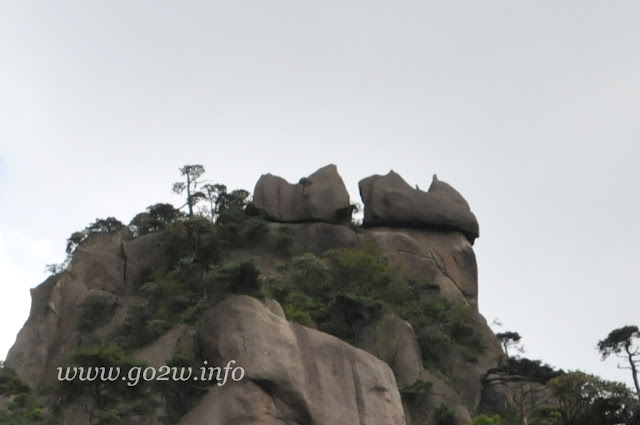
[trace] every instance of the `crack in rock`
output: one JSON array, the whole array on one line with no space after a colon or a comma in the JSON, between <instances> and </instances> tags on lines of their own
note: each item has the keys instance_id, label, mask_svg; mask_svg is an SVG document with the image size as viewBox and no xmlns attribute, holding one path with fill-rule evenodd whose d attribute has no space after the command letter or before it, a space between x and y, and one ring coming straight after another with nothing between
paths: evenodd
<instances>
[{"instance_id":1,"label":"crack in rock","mask_svg":"<svg viewBox=\"0 0 640 425\"><path fill-rule=\"evenodd\" d=\"M445 265L440 263L437 258L433 252L429 247L428 251L430 255L436 266L442 275L443 275L451 281L460 292L465 299L466 301L467 297L466 295L462 289L458 284L448 273Z\"/></svg>"}]
</instances>

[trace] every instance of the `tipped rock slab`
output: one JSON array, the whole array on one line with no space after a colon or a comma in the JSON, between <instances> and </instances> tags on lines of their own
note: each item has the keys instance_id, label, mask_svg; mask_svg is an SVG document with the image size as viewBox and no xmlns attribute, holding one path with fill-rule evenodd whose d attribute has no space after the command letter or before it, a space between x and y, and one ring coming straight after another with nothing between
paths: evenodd
<instances>
[{"instance_id":1,"label":"tipped rock slab","mask_svg":"<svg viewBox=\"0 0 640 425\"><path fill-rule=\"evenodd\" d=\"M412 187L397 173L390 171L386 176L374 175L361 180L359 186L361 197L364 204L364 216L363 225L368 226L385 226L419 228L425 228L461 231L472 243L479 235L479 228L477 219L470 209L469 205L459 192L447 183L438 180L435 174L432 183L427 193Z\"/></svg>"}]
</instances>

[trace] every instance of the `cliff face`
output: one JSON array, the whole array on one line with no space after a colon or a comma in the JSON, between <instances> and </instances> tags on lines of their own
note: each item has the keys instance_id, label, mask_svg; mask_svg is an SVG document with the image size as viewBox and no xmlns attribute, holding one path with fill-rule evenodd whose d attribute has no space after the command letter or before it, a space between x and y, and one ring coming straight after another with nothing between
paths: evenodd
<instances>
[{"instance_id":1,"label":"cliff face","mask_svg":"<svg viewBox=\"0 0 640 425\"><path fill-rule=\"evenodd\" d=\"M216 264L251 260L261 274L264 287L299 258L321 260L328 250L355 249L372 245L386 258L422 306L447 307L455 315L453 340L439 340L424 330L432 325L423 318L444 316L419 316L387 310L369 314L363 297L333 296L325 313L333 328L314 321L304 326L287 321L294 310L258 292L245 291L261 300L244 295L209 304L194 303L192 311L203 313L161 328L148 341L129 350L136 359L157 368L172 361L187 348L195 346L198 357L218 366L234 360L246 370L243 379L223 386L196 384L181 393L183 410L172 417L183 425L241 423L290 424L420 424L432 420L434 410L442 404L449 406L458 424L468 423L479 407L482 376L504 359L496 339L477 309L477 267L472 243L477 234L477 223L459 194L437 196L445 203L423 199L413 205L434 202L433 213L418 215L404 211L398 216L387 206L383 215L369 211L371 199L379 199L378 205L388 205L388 194L368 188L364 217L370 217L369 228L334 224L346 208L342 199L334 208L313 199L314 193L327 197L327 187L314 180L319 176L337 181L326 168L300 183L304 187L303 204L324 206L320 222L308 222L299 213L291 223L277 222L268 223L265 237L243 246L228 246L217 254ZM183 274L188 262L182 258L175 271L167 266L166 254L171 232L161 231L136 238L126 226L117 231L92 234L79 245L67 270L46 280L32 291L32 310L5 362L17 370L27 383L41 392L50 410L70 424L90 423L86 400L55 401L58 366L69 365L73 354L84 348L125 340L131 314L145 297L158 296L145 282L161 279L152 275L154 269ZM157 423L167 415L170 392L152 396L159 406L142 414L132 409L122 414L129 423ZM102 299L102 309L88 331L78 323L78 316L93 296ZM277 205L280 212L287 207L281 200L271 202L265 193L255 193L254 199L261 199L257 212L266 205ZM441 205L458 205L462 210L448 213ZM256 192L269 187L269 178L262 178ZM269 295L278 294L279 287L274 283ZM468 352L474 344L483 347L476 352ZM180 289L166 296L180 298ZM413 326L400 317L415 318ZM335 328L339 338L326 334ZM223 267L217 276L231 273ZM438 346L449 342L459 348ZM279 248L286 241L287 255ZM318 257L299 257L308 252ZM329 299L328 294L320 294L320 299ZM323 190L310 190L314 184Z\"/></svg>"}]
</instances>

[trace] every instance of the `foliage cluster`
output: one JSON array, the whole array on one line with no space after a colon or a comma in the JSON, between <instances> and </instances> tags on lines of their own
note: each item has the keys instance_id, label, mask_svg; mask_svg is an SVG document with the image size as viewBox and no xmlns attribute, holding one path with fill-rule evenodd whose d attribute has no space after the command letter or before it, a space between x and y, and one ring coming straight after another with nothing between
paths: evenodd
<instances>
[{"instance_id":1,"label":"foliage cluster","mask_svg":"<svg viewBox=\"0 0 640 425\"><path fill-rule=\"evenodd\" d=\"M509 379L514 380L538 383L543 385L547 384L550 380L564 374L564 371L555 369L547 364L543 364L540 360L533 360L526 358L516 358L510 357L505 364L488 372L487 377L491 374L498 373L497 377L493 378L485 378L485 384L504 383L503 375L510 377ZM498 382L490 382L494 380Z\"/></svg>"},{"instance_id":2,"label":"foliage cluster","mask_svg":"<svg viewBox=\"0 0 640 425\"><path fill-rule=\"evenodd\" d=\"M358 248L341 248L330 250L319 257L310 253L295 257L274 276L265 279L265 291L280 302L288 318L305 325L309 325L349 341L354 337L357 327L373 320L385 313L394 313L409 322L416 332L425 365L447 372L451 356L454 352L473 362L484 348L481 340L472 325L472 308L462 303L451 302L436 296L439 288L431 282L418 282L403 278L373 244L364 244Z\"/></svg>"},{"instance_id":3,"label":"foliage cluster","mask_svg":"<svg viewBox=\"0 0 640 425\"><path fill-rule=\"evenodd\" d=\"M399 387L399 391L403 399L410 401L418 399L424 399L430 393L434 383L426 381L417 380L411 385L403 387Z\"/></svg>"},{"instance_id":4,"label":"foliage cluster","mask_svg":"<svg viewBox=\"0 0 640 425\"><path fill-rule=\"evenodd\" d=\"M640 411L637 398L633 394L628 387L621 383L606 381L598 377L580 372L571 372L553 378L549 384L558 402L558 407L546 410L547 416L554 418L559 425L609 425L624 424L628 425L640 423Z\"/></svg>"},{"instance_id":5,"label":"foliage cluster","mask_svg":"<svg viewBox=\"0 0 640 425\"><path fill-rule=\"evenodd\" d=\"M7 410L0 409L0 424L7 425L15 425L38 424L45 423L46 415L43 407L31 390L29 386L20 378L15 370L4 365L4 362L0 362L0 397L7 397L11 400L7 406Z\"/></svg>"},{"instance_id":6,"label":"foliage cluster","mask_svg":"<svg viewBox=\"0 0 640 425\"><path fill-rule=\"evenodd\" d=\"M47 264L45 267L46 271L52 274L59 274L66 270L70 263L73 254L77 248L90 234L97 233L110 233L118 230L124 226L120 221L113 217L108 217L104 219L97 218L95 222L88 225L83 230L74 232L72 234L67 240L65 252L66 252L66 258L62 263L56 264Z\"/></svg>"},{"instance_id":7,"label":"foliage cluster","mask_svg":"<svg viewBox=\"0 0 640 425\"><path fill-rule=\"evenodd\" d=\"M147 207L146 211L138 214L132 219L129 225L135 236L142 236L147 234L165 229L169 225L174 222L185 218L185 214L173 207L173 205L165 203L159 203Z\"/></svg>"},{"instance_id":8,"label":"foliage cluster","mask_svg":"<svg viewBox=\"0 0 640 425\"><path fill-rule=\"evenodd\" d=\"M435 421L437 425L454 425L455 421L455 412L451 408L444 404L442 404L435 410L434 415Z\"/></svg>"},{"instance_id":9,"label":"foliage cluster","mask_svg":"<svg viewBox=\"0 0 640 425\"><path fill-rule=\"evenodd\" d=\"M197 385L191 380L169 380L162 382L158 382L157 389L165 401L164 406L165 415L164 422L171 424L177 423L180 418L194 407L199 399L205 394L208 388L206 384L212 384L202 381ZM203 366L203 361L198 354L198 347L194 340L192 345L178 348L172 357L167 363L167 367L180 369L190 367L194 374L197 374Z\"/></svg>"},{"instance_id":10,"label":"foliage cluster","mask_svg":"<svg viewBox=\"0 0 640 425\"><path fill-rule=\"evenodd\" d=\"M74 379L60 381L58 389L63 404L74 402L83 406L88 415L92 424L106 425L111 424L125 424L127 417L147 414L155 407L150 384L142 379L135 385L130 385L127 381L120 379L111 380L105 379L85 380ZM121 376L129 376L132 368L144 368L146 365L127 354L119 345L109 344L83 349L79 349L71 353L68 365L61 366L66 374L66 367L88 370L99 371L106 377L110 368L119 368Z\"/></svg>"},{"instance_id":11,"label":"foliage cluster","mask_svg":"<svg viewBox=\"0 0 640 425\"><path fill-rule=\"evenodd\" d=\"M470 425L503 425L504 423L502 417L499 415L495 415L490 417L486 415L481 415L474 417Z\"/></svg>"},{"instance_id":12,"label":"foliage cluster","mask_svg":"<svg viewBox=\"0 0 640 425\"><path fill-rule=\"evenodd\" d=\"M108 322L115 312L116 305L113 295L105 292L93 292L88 295L78 307L76 323L78 328L81 332L89 332L94 330L100 325Z\"/></svg>"},{"instance_id":13,"label":"foliage cluster","mask_svg":"<svg viewBox=\"0 0 640 425\"><path fill-rule=\"evenodd\" d=\"M496 424L517 425L524 423L531 425L640 425L640 407L637 399L629 388L622 383L607 381L595 376L580 372L572 372L566 373L561 370L556 370L538 361L511 358L505 370L512 374L492 379L488 384L500 384L508 386L513 391L515 404L514 410L504 412L504 418L479 416L471 424L486 425Z\"/></svg>"},{"instance_id":14,"label":"foliage cluster","mask_svg":"<svg viewBox=\"0 0 640 425\"><path fill-rule=\"evenodd\" d=\"M260 295L259 271L252 261L248 261L223 265L203 265L192 256L181 258L176 267L169 270L162 268L155 269L141 286L129 306L120 338L122 343L128 347L144 345L154 340L178 322L191 323L197 321L203 312L218 301L232 294Z\"/></svg>"}]
</instances>

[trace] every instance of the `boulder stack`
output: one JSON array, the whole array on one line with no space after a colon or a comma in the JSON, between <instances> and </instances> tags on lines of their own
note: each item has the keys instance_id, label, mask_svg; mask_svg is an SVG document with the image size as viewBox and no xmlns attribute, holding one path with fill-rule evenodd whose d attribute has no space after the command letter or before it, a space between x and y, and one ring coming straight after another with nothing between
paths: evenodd
<instances>
[{"instance_id":1,"label":"boulder stack","mask_svg":"<svg viewBox=\"0 0 640 425\"><path fill-rule=\"evenodd\" d=\"M453 230L462 232L472 243L479 235L479 228L477 219L470 209L469 205L459 192L447 183L440 181L434 175L432 184L427 192L412 187L397 173L390 171L386 176L374 175L361 180L358 185L364 206L364 215L363 226L382 226L435 229L440 230Z\"/></svg>"},{"instance_id":2,"label":"boulder stack","mask_svg":"<svg viewBox=\"0 0 640 425\"><path fill-rule=\"evenodd\" d=\"M348 192L342 179L338 173L336 165L330 164L321 168L309 176L300 180L297 184L292 184L280 177L269 174L262 175L255 186L251 208L272 221L287 223L306 222L324 222L336 224L349 223L352 209Z\"/></svg>"}]
</instances>

